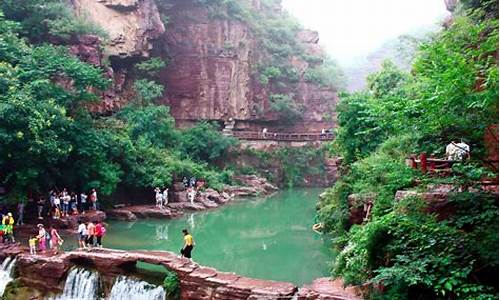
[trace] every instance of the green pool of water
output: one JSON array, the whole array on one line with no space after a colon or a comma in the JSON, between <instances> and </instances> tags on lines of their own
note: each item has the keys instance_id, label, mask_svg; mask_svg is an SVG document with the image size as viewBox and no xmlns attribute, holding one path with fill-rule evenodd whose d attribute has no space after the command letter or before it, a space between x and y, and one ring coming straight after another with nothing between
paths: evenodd
<instances>
[{"instance_id":1,"label":"green pool of water","mask_svg":"<svg viewBox=\"0 0 500 300\"><path fill-rule=\"evenodd\" d=\"M196 245L193 251L193 259L200 264L213 267L221 271L235 272L250 277L293 282L297 284L310 283L314 278L328 276L328 263L331 259L327 243L317 234L311 231L319 189L294 189L280 192L266 199L244 200L235 202L214 210L187 214L182 218L174 220L162 220L150 219L133 222L110 221L103 243L105 247L123 249L167 250L178 253L183 244L182 228L187 228L193 235Z\"/></svg>"}]
</instances>

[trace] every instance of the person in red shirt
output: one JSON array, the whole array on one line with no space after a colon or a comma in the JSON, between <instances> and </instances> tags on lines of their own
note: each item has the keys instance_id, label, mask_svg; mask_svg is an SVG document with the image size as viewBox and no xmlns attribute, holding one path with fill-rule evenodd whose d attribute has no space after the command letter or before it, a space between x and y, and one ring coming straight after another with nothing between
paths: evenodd
<instances>
[{"instance_id":1,"label":"person in red shirt","mask_svg":"<svg viewBox=\"0 0 500 300\"><path fill-rule=\"evenodd\" d=\"M95 226L96 245L97 247L102 248L102 238L105 234L106 233L106 229L102 223L97 221L98 222L94 222Z\"/></svg>"}]
</instances>

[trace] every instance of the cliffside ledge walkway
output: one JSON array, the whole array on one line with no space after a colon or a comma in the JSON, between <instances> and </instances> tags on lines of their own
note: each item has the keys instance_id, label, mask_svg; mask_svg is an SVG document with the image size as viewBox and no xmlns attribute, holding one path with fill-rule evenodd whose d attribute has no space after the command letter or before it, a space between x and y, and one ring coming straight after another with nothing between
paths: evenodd
<instances>
[{"instance_id":1,"label":"cliffside ledge walkway","mask_svg":"<svg viewBox=\"0 0 500 300\"><path fill-rule=\"evenodd\" d=\"M266 133L254 131L231 131L229 134L241 140L261 140L280 141L293 142L322 141L330 141L334 139L334 133L282 133L268 132Z\"/></svg>"}]
</instances>

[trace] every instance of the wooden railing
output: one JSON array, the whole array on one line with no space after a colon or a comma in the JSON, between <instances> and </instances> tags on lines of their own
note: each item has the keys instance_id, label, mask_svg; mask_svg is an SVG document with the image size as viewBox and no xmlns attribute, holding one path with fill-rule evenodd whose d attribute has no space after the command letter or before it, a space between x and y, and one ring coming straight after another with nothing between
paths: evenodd
<instances>
[{"instance_id":1,"label":"wooden railing","mask_svg":"<svg viewBox=\"0 0 500 300\"><path fill-rule=\"evenodd\" d=\"M420 169L424 173L434 173L438 174L447 175L451 174L451 170L453 165L457 163L463 163L467 160L451 160L435 158L430 158L424 153L423 153L419 155L412 155L406 158L406 164L412 168L416 169ZM497 171L498 171L498 160L483 160L482 162L486 165Z\"/></svg>"},{"instance_id":2,"label":"wooden railing","mask_svg":"<svg viewBox=\"0 0 500 300\"><path fill-rule=\"evenodd\" d=\"M329 141L334 139L334 133L280 133L270 132L262 133L264 132L242 131L231 131L231 135L239 139L246 140L262 140L285 141Z\"/></svg>"}]
</instances>

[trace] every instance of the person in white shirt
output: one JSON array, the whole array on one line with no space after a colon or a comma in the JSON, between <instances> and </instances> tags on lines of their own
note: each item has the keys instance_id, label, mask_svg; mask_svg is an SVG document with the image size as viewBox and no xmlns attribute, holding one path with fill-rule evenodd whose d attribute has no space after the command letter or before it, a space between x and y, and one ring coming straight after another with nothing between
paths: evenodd
<instances>
[{"instance_id":1,"label":"person in white shirt","mask_svg":"<svg viewBox=\"0 0 500 300\"><path fill-rule=\"evenodd\" d=\"M168 204L168 188L165 188L163 192L162 199L163 197L163 205L167 206Z\"/></svg>"},{"instance_id":2,"label":"person in white shirt","mask_svg":"<svg viewBox=\"0 0 500 300\"><path fill-rule=\"evenodd\" d=\"M85 213L85 211L88 210L87 201L87 196L83 191L80 195L80 202L79 209L84 215Z\"/></svg>"},{"instance_id":3,"label":"person in white shirt","mask_svg":"<svg viewBox=\"0 0 500 300\"><path fill-rule=\"evenodd\" d=\"M157 207L161 208L163 207L162 202L163 201L162 196L161 190L157 187L154 191L155 191L155 195L156 205Z\"/></svg>"},{"instance_id":4,"label":"person in white shirt","mask_svg":"<svg viewBox=\"0 0 500 300\"><path fill-rule=\"evenodd\" d=\"M470 158L470 149L469 145L468 145L462 141L458 143L456 141L452 141L451 143L446 146L446 158L449 160L462 160L466 158Z\"/></svg>"},{"instance_id":5,"label":"person in white shirt","mask_svg":"<svg viewBox=\"0 0 500 300\"><path fill-rule=\"evenodd\" d=\"M195 198L196 194L196 190L193 188L189 188L187 194L188 192L188 198L191 204L193 205L194 203Z\"/></svg>"},{"instance_id":6,"label":"person in white shirt","mask_svg":"<svg viewBox=\"0 0 500 300\"><path fill-rule=\"evenodd\" d=\"M78 239L80 248L86 249L87 231L86 225L82 221L78 221L79 226L78 227Z\"/></svg>"}]
</instances>

